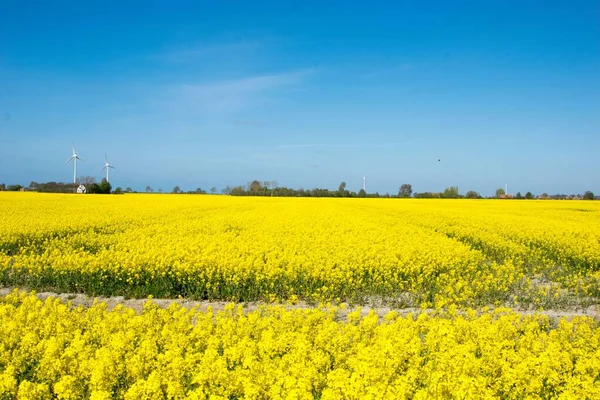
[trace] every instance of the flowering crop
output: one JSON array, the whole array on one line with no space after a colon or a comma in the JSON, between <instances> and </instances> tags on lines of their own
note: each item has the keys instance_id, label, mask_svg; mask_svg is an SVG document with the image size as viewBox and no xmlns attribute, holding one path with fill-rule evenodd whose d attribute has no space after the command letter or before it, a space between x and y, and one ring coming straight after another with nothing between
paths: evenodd
<instances>
[{"instance_id":1,"label":"flowering crop","mask_svg":"<svg viewBox=\"0 0 600 400\"><path fill-rule=\"evenodd\" d=\"M600 296L600 203L592 202L378 199L257 198L220 196L164 195L85 196L26 193L0 193L0 285L107 295L178 297L243 301L303 298L318 301L367 301L379 298L399 305L434 306L477 306L493 304L551 307L595 302Z\"/></svg>"},{"instance_id":2,"label":"flowering crop","mask_svg":"<svg viewBox=\"0 0 600 400\"><path fill-rule=\"evenodd\" d=\"M523 316L507 309L486 312L440 313L401 316L391 313L381 319L373 313L363 317L355 310L344 321L336 317L336 309L286 309L282 306L270 306L248 313L232 305L219 312L188 310L175 304L164 310L149 300L140 314L121 305L109 312L105 303L97 303L87 309L74 307L51 297L43 301L23 292L14 291L0 300L0 399L86 398L97 399L183 398L196 399L294 399L481 398L600 398L600 326L588 316L554 321L543 315Z\"/></svg>"}]
</instances>

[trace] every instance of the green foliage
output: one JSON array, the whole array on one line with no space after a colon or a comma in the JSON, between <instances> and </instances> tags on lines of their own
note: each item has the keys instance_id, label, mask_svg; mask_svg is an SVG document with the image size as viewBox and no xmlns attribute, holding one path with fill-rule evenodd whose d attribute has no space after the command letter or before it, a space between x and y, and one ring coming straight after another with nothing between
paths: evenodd
<instances>
[{"instance_id":1,"label":"green foliage","mask_svg":"<svg viewBox=\"0 0 600 400\"><path fill-rule=\"evenodd\" d=\"M416 198L440 198L444 195L442 193L434 192L423 192L419 193L414 193L413 197Z\"/></svg>"},{"instance_id":2,"label":"green foliage","mask_svg":"<svg viewBox=\"0 0 600 400\"><path fill-rule=\"evenodd\" d=\"M338 188L338 195L341 197L347 197L349 196L349 192L346 189L346 182L342 181L344 182L341 182Z\"/></svg>"},{"instance_id":3,"label":"green foliage","mask_svg":"<svg viewBox=\"0 0 600 400\"><path fill-rule=\"evenodd\" d=\"M102 195L103 194L110 194L112 189L112 187L110 183L105 179L107 178L103 178L102 181L99 186Z\"/></svg>"},{"instance_id":4,"label":"green foliage","mask_svg":"<svg viewBox=\"0 0 600 400\"><path fill-rule=\"evenodd\" d=\"M528 191L525 195L525 199L533 199L534 197L532 193Z\"/></svg>"},{"instance_id":5,"label":"green foliage","mask_svg":"<svg viewBox=\"0 0 600 400\"><path fill-rule=\"evenodd\" d=\"M110 194L112 189L112 187L108 181L104 178L103 178L101 184L93 183L88 187L86 187L88 195L89 194Z\"/></svg>"},{"instance_id":6,"label":"green foliage","mask_svg":"<svg viewBox=\"0 0 600 400\"><path fill-rule=\"evenodd\" d=\"M479 195L476 191L472 191L472 190L466 193L465 197L471 199L475 199L479 197Z\"/></svg>"},{"instance_id":7,"label":"green foliage","mask_svg":"<svg viewBox=\"0 0 600 400\"><path fill-rule=\"evenodd\" d=\"M412 193L412 185L410 184L402 184L399 189L398 196L398 197L403 198L407 198L411 197Z\"/></svg>"},{"instance_id":8,"label":"green foliage","mask_svg":"<svg viewBox=\"0 0 600 400\"><path fill-rule=\"evenodd\" d=\"M248 184L248 190L250 193L257 194L263 191L263 188L260 181L256 180L254 180Z\"/></svg>"},{"instance_id":9,"label":"green foliage","mask_svg":"<svg viewBox=\"0 0 600 400\"><path fill-rule=\"evenodd\" d=\"M92 183L91 185L86 188L88 194L101 194L101 190L99 185L96 183Z\"/></svg>"},{"instance_id":10,"label":"green foliage","mask_svg":"<svg viewBox=\"0 0 600 400\"><path fill-rule=\"evenodd\" d=\"M34 190L38 192L53 193L73 193L77 190L77 185L72 183L58 183L53 181L51 182L40 183L34 182L30 182L30 189ZM89 188L89 185L84 185L88 188Z\"/></svg>"},{"instance_id":11,"label":"green foliage","mask_svg":"<svg viewBox=\"0 0 600 400\"><path fill-rule=\"evenodd\" d=\"M495 193L497 198L501 198L500 197L505 195L506 193L504 189L502 188L498 188L500 189L497 189Z\"/></svg>"},{"instance_id":12,"label":"green foliage","mask_svg":"<svg viewBox=\"0 0 600 400\"><path fill-rule=\"evenodd\" d=\"M443 195L444 198L457 198L459 197L459 193L458 188L457 186L452 186L445 189Z\"/></svg>"},{"instance_id":13,"label":"green foliage","mask_svg":"<svg viewBox=\"0 0 600 400\"><path fill-rule=\"evenodd\" d=\"M589 191L586 191L584 195L583 194L583 199L586 200L594 200L595 197L593 192Z\"/></svg>"}]
</instances>

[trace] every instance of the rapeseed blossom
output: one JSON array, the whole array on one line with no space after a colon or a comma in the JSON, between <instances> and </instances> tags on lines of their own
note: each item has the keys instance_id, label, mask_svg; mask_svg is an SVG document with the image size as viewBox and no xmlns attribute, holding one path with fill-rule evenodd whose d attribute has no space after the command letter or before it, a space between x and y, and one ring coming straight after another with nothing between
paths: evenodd
<instances>
[{"instance_id":1,"label":"rapeseed blossom","mask_svg":"<svg viewBox=\"0 0 600 400\"><path fill-rule=\"evenodd\" d=\"M373 313L363 316L356 310L343 319L336 308L288 309L282 306L267 306L248 313L233 304L218 312L187 309L175 304L164 310L149 300L141 313L119 306L109 311L105 303L97 303L86 309L51 298L42 301L24 292L15 291L0 300L0 399L73 399L208 398L289 399L487 398L600 398L600 326L590 317L555 320L543 315L524 316L508 309L399 315L393 312L381 318Z\"/></svg>"},{"instance_id":2,"label":"rapeseed blossom","mask_svg":"<svg viewBox=\"0 0 600 400\"><path fill-rule=\"evenodd\" d=\"M537 307L570 306L600 298L600 204L593 202L462 200L259 198L242 197L129 194L122 196L86 196L2 192L0 196L0 284L104 295L175 297L242 301L303 299L317 301L347 301L361 303L379 299L403 306L433 307L499 305Z\"/></svg>"}]
</instances>

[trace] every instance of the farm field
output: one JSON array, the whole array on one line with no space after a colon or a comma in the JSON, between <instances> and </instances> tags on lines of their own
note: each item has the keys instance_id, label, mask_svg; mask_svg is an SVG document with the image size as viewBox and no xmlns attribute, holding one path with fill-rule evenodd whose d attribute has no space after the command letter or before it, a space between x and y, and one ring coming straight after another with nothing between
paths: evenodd
<instances>
[{"instance_id":1,"label":"farm field","mask_svg":"<svg viewBox=\"0 0 600 400\"><path fill-rule=\"evenodd\" d=\"M24 399L151 399L174 398L207 399L309 399L470 398L542 398L591 399L600 397L600 330L596 321L588 317L557 321L542 315L524 316L510 310L422 313L403 316L390 312L381 321L375 313L360 317L358 310L348 314L345 320L336 319L336 308L291 310L281 306L269 306L247 313L234 304L217 313L185 309L176 305L163 309L148 301L140 314L129 308L119 306L108 312L105 302L75 309L57 299L48 298L43 302L32 295L16 291L0 299L0 397Z\"/></svg>"},{"instance_id":2,"label":"farm field","mask_svg":"<svg viewBox=\"0 0 600 400\"><path fill-rule=\"evenodd\" d=\"M86 196L0 193L0 285L109 296L184 298L235 301L281 301L296 300L366 303L377 301L400 307L426 307L503 305L513 307L582 307L597 303L600 296L600 204L594 202L443 200L260 198L216 196L164 195Z\"/></svg>"},{"instance_id":3,"label":"farm field","mask_svg":"<svg viewBox=\"0 0 600 400\"><path fill-rule=\"evenodd\" d=\"M0 399L91 398L96 399L181 398L213 399L514 398L598 398L600 394L600 327L597 319L582 314L600 304L600 204L596 202L445 200L262 198L217 196L165 195L82 196L0 192L0 286L21 288L0 297ZM83 307L54 297L42 300L28 290L136 298L157 298L266 303L248 310L233 303L219 310L183 307L175 303L163 308L150 299L140 310L98 302ZM399 309L382 315L354 308L360 304ZM536 310L565 310L565 319L542 314ZM299 302L314 306L292 307Z\"/></svg>"}]
</instances>

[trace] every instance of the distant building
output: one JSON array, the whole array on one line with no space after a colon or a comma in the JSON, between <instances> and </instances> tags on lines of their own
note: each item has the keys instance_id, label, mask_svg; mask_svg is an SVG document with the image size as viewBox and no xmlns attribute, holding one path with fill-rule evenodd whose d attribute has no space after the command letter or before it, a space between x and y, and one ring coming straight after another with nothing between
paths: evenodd
<instances>
[{"instance_id":1,"label":"distant building","mask_svg":"<svg viewBox=\"0 0 600 400\"><path fill-rule=\"evenodd\" d=\"M77 189L77 193L80 194L85 194L86 192L86 187L83 185L79 185Z\"/></svg>"}]
</instances>

